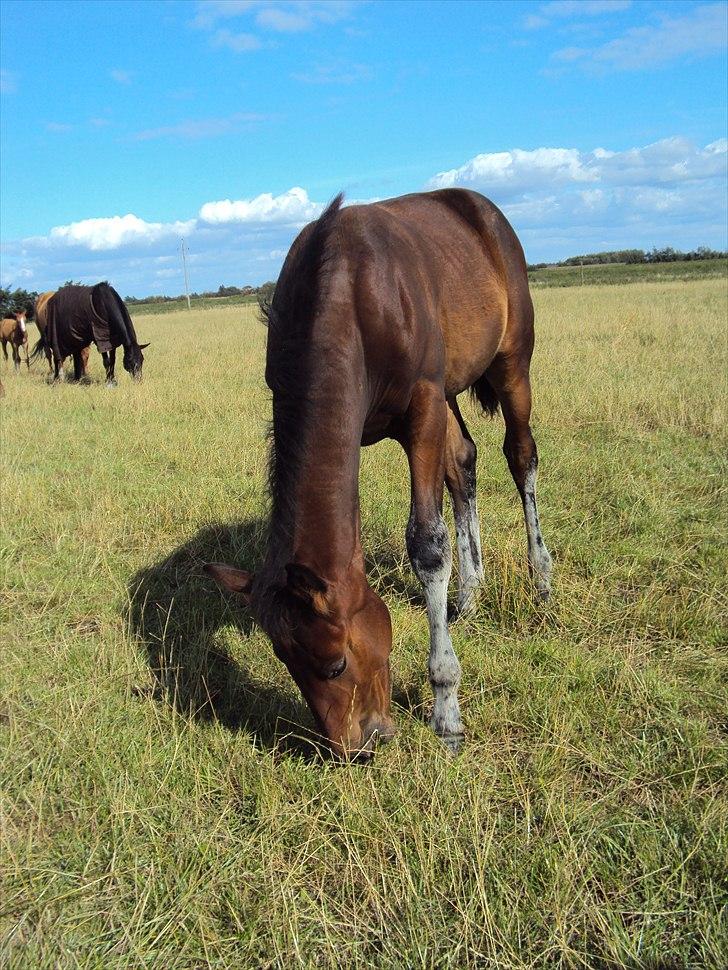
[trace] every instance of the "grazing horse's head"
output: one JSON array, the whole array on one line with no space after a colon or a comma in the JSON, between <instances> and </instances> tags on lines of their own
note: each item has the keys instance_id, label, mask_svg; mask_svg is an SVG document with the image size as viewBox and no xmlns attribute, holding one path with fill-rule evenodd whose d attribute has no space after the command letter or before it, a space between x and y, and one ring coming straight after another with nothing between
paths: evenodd
<instances>
[{"instance_id":1,"label":"grazing horse's head","mask_svg":"<svg viewBox=\"0 0 728 970\"><path fill-rule=\"evenodd\" d=\"M140 380L142 376L143 356L142 350L149 346L149 342L141 345L133 344L124 347L123 364L124 369L128 371L135 380Z\"/></svg>"},{"instance_id":2,"label":"grazing horse's head","mask_svg":"<svg viewBox=\"0 0 728 970\"><path fill-rule=\"evenodd\" d=\"M377 738L388 739L395 733L390 714L391 687L389 665L392 637L389 611L379 596L367 584L362 574L349 583L329 584L308 567L298 563L289 563L285 568L286 582L270 584L248 572L220 564L211 564L205 568L221 586L240 595L251 608L255 618L271 639L276 656L285 664L308 704L322 734L335 755L366 760L372 755Z\"/></svg>"}]
</instances>

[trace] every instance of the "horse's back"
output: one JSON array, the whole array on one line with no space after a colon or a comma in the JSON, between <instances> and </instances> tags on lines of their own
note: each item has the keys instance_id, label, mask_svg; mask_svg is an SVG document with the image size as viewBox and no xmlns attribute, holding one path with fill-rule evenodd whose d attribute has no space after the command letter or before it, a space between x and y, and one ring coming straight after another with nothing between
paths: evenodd
<instances>
[{"instance_id":1,"label":"horse's back","mask_svg":"<svg viewBox=\"0 0 728 970\"><path fill-rule=\"evenodd\" d=\"M380 308L368 325L381 334L382 315L387 321L388 357L407 358L413 370L442 380L447 395L455 395L473 384L484 372L504 345L530 339L532 314L524 255L515 233L499 209L483 196L467 190L451 189L411 195L343 210L340 216L341 245L356 257L357 304Z\"/></svg>"},{"instance_id":2,"label":"horse's back","mask_svg":"<svg viewBox=\"0 0 728 970\"><path fill-rule=\"evenodd\" d=\"M54 295L56 291L47 291L38 295L35 302L35 319L38 329L42 334L45 330L48 320L48 305L50 300Z\"/></svg>"}]
</instances>

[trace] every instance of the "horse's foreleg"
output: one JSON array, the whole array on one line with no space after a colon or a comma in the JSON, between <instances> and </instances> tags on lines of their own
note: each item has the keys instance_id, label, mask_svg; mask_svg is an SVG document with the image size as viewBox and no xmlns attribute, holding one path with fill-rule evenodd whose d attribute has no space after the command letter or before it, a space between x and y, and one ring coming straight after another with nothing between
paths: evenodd
<instances>
[{"instance_id":1,"label":"horse's foreleg","mask_svg":"<svg viewBox=\"0 0 728 970\"><path fill-rule=\"evenodd\" d=\"M2 350L4 355L4 358L7 363L8 360L8 355L7 350L6 341L4 338L1 342L2 346Z\"/></svg>"},{"instance_id":2,"label":"horse's foreleg","mask_svg":"<svg viewBox=\"0 0 728 970\"><path fill-rule=\"evenodd\" d=\"M528 563L541 599L547 600L551 592L552 560L541 534L536 499L536 485L538 462L537 447L530 428L531 392L528 369L523 367L515 373L508 373L505 364L499 363L488 370L488 379L496 391L501 405L506 426L503 451L523 504L528 546Z\"/></svg>"},{"instance_id":3,"label":"horse's foreleg","mask_svg":"<svg viewBox=\"0 0 728 970\"><path fill-rule=\"evenodd\" d=\"M445 452L445 480L451 497L455 521L459 571L458 614L462 614L474 608L477 589L483 580L483 570L479 521L476 498L476 462L477 450L461 415L457 402L454 398L448 401L448 419Z\"/></svg>"},{"instance_id":4,"label":"horse's foreleg","mask_svg":"<svg viewBox=\"0 0 728 970\"><path fill-rule=\"evenodd\" d=\"M112 347L110 351L102 353L102 358L106 373L106 386L111 388L116 386L116 382L114 377L115 361L116 349Z\"/></svg>"},{"instance_id":5,"label":"horse's foreleg","mask_svg":"<svg viewBox=\"0 0 728 970\"><path fill-rule=\"evenodd\" d=\"M12 355L15 372L18 373L20 372L21 359L20 356L19 349L15 343L11 344Z\"/></svg>"},{"instance_id":6,"label":"horse's foreleg","mask_svg":"<svg viewBox=\"0 0 728 970\"><path fill-rule=\"evenodd\" d=\"M445 443L447 423L447 408L442 388L422 382L416 387L407 417L406 428L402 441L408 456L411 478L411 508L406 538L408 553L414 569L424 588L430 633L429 676L434 695L434 703L430 725L453 753L458 750L464 734L457 695L461 676L460 665L452 647L447 620L447 594L452 562L449 534L442 515Z\"/></svg>"}]
</instances>

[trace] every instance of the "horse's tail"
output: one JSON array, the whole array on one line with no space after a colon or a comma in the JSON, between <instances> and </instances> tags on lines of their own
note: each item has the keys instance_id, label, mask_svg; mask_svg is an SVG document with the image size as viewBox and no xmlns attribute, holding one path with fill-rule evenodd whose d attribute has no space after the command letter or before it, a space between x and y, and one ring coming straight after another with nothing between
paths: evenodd
<instances>
[{"instance_id":1,"label":"horse's tail","mask_svg":"<svg viewBox=\"0 0 728 970\"><path fill-rule=\"evenodd\" d=\"M480 378L478 378L470 388L470 395L480 404L482 411L492 417L497 413L499 406L499 399L493 387L484 373Z\"/></svg>"},{"instance_id":2,"label":"horse's tail","mask_svg":"<svg viewBox=\"0 0 728 970\"><path fill-rule=\"evenodd\" d=\"M40 337L28 358L28 367L30 362L33 362L46 352L48 345L46 344L44 332L41 332Z\"/></svg>"}]
</instances>

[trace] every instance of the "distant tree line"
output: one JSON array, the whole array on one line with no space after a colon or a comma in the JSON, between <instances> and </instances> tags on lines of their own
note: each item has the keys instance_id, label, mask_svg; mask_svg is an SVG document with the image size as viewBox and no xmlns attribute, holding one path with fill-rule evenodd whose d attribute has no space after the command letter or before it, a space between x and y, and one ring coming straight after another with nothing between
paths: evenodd
<instances>
[{"instance_id":1,"label":"distant tree line","mask_svg":"<svg viewBox=\"0 0 728 970\"><path fill-rule=\"evenodd\" d=\"M3 318L13 313L25 310L28 319L32 319L34 310L34 306L38 293L34 291L28 291L22 288L18 288L12 291L8 288L0 288L0 310Z\"/></svg>"},{"instance_id":2,"label":"distant tree line","mask_svg":"<svg viewBox=\"0 0 728 970\"><path fill-rule=\"evenodd\" d=\"M528 270L532 271L549 267L562 267L584 265L593 265L615 263L629 264L721 259L728 258L728 253L714 250L707 247L700 247L688 252L682 252L671 247L655 248L648 252L641 249L633 249L593 253L570 257L559 262L528 264Z\"/></svg>"},{"instance_id":3,"label":"distant tree line","mask_svg":"<svg viewBox=\"0 0 728 970\"><path fill-rule=\"evenodd\" d=\"M257 295L259 299L266 298L265 294L272 292L275 287L275 282L267 282L258 287L248 285L241 287L220 285L216 291L190 292L190 299L206 299L237 296L250 296ZM184 294L176 296L151 296L138 298L131 296L124 296L125 302L131 305L145 303L155 304L173 302L185 299Z\"/></svg>"}]
</instances>

